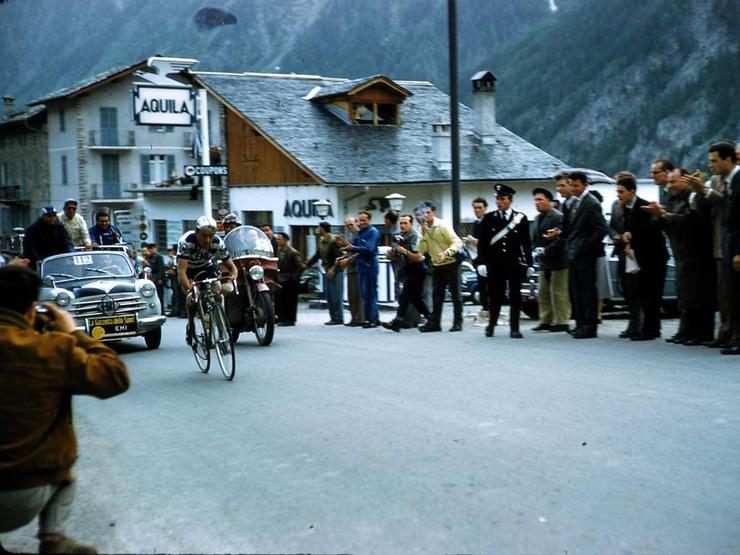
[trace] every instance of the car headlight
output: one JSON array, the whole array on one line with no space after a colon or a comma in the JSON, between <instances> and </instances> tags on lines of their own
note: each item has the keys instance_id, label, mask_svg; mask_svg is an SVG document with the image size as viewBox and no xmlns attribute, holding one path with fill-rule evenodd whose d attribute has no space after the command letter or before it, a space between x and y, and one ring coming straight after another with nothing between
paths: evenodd
<instances>
[{"instance_id":1,"label":"car headlight","mask_svg":"<svg viewBox=\"0 0 740 555\"><path fill-rule=\"evenodd\" d=\"M56 304L61 307L65 307L69 305L71 301L71 296L66 292L61 292L56 295L55 299L54 299Z\"/></svg>"},{"instance_id":2,"label":"car headlight","mask_svg":"<svg viewBox=\"0 0 740 555\"><path fill-rule=\"evenodd\" d=\"M143 284L140 290L141 294L145 297L151 297L156 293L156 289L154 285L150 282Z\"/></svg>"},{"instance_id":3,"label":"car headlight","mask_svg":"<svg viewBox=\"0 0 740 555\"><path fill-rule=\"evenodd\" d=\"M254 265L249 270L249 275L251 279L255 281L259 281L263 279L264 275L264 269L258 265Z\"/></svg>"}]
</instances>

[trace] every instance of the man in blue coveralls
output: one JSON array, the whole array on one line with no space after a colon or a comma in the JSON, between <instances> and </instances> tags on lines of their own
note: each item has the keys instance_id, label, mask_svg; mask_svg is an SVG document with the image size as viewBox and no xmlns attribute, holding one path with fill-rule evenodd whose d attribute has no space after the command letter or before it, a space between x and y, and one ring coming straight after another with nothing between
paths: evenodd
<instances>
[{"instance_id":1,"label":"man in blue coveralls","mask_svg":"<svg viewBox=\"0 0 740 555\"><path fill-rule=\"evenodd\" d=\"M371 216L369 212L362 210L358 216L359 230L353 239L343 250L357 254L357 268L364 305L366 322L362 328L375 328L380 324L377 300L377 277L379 269L377 252L380 239L380 233L374 226L370 225Z\"/></svg>"}]
</instances>

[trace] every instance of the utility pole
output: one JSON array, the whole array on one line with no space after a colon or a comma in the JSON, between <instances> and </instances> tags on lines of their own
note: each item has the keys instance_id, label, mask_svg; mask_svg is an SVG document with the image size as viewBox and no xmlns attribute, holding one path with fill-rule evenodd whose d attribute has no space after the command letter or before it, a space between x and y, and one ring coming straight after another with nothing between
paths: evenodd
<instances>
[{"instance_id":1,"label":"utility pole","mask_svg":"<svg viewBox=\"0 0 740 555\"><path fill-rule=\"evenodd\" d=\"M456 4L456 0L448 0L448 33L449 67L450 107L451 131L451 181L452 215L453 227L456 233L460 234L460 177L459 144L459 125L457 61Z\"/></svg>"}]
</instances>

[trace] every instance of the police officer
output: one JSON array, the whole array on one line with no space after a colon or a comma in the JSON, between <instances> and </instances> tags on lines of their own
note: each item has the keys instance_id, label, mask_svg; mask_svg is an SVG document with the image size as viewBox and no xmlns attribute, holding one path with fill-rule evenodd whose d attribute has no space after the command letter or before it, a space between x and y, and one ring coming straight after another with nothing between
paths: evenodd
<instances>
[{"instance_id":1,"label":"police officer","mask_svg":"<svg viewBox=\"0 0 740 555\"><path fill-rule=\"evenodd\" d=\"M490 319L485 331L486 337L492 337L502 304L506 298L508 285L510 311L510 338L523 338L519 330L521 299L520 288L528 267L532 265L532 250L528 219L523 213L513 210L511 206L515 190L504 184L495 185L497 210L488 213L482 219L478 246L479 258L481 263L478 267L478 273L488 278Z\"/></svg>"}]
</instances>

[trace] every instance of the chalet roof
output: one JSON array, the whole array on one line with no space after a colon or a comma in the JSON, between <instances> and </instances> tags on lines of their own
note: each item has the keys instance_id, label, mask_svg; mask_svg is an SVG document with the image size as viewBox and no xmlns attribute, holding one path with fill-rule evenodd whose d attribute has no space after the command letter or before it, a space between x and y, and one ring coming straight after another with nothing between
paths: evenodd
<instances>
[{"instance_id":1,"label":"chalet roof","mask_svg":"<svg viewBox=\"0 0 740 555\"><path fill-rule=\"evenodd\" d=\"M412 93L402 86L383 75L376 75L357 79L337 82L321 86L320 90L312 96L316 99L345 95L350 95L363 87L375 82L381 82L394 89L405 96L411 96Z\"/></svg>"},{"instance_id":2,"label":"chalet roof","mask_svg":"<svg viewBox=\"0 0 740 555\"><path fill-rule=\"evenodd\" d=\"M68 87L56 91L29 103L28 106L32 106L45 103L67 97L72 97L103 85L108 81L147 67L147 58L132 65L115 67L103 72L84 79Z\"/></svg>"},{"instance_id":3,"label":"chalet roof","mask_svg":"<svg viewBox=\"0 0 740 555\"><path fill-rule=\"evenodd\" d=\"M449 96L428 82L396 81L413 95L401 105L401 126L365 126L346 124L320 104L304 98L317 86L321 87L319 94L328 90L333 92L350 90L368 79L341 82L314 76L281 76L253 74L230 74L195 72L194 76L215 94L326 184L339 185L366 184L408 184L449 181L449 172L438 170L433 162L431 124L449 121ZM473 131L472 110L461 104L459 109L460 123L460 178L464 181L523 180L544 180L568 166L501 126L497 126L495 144L485 146Z\"/></svg>"}]
</instances>

